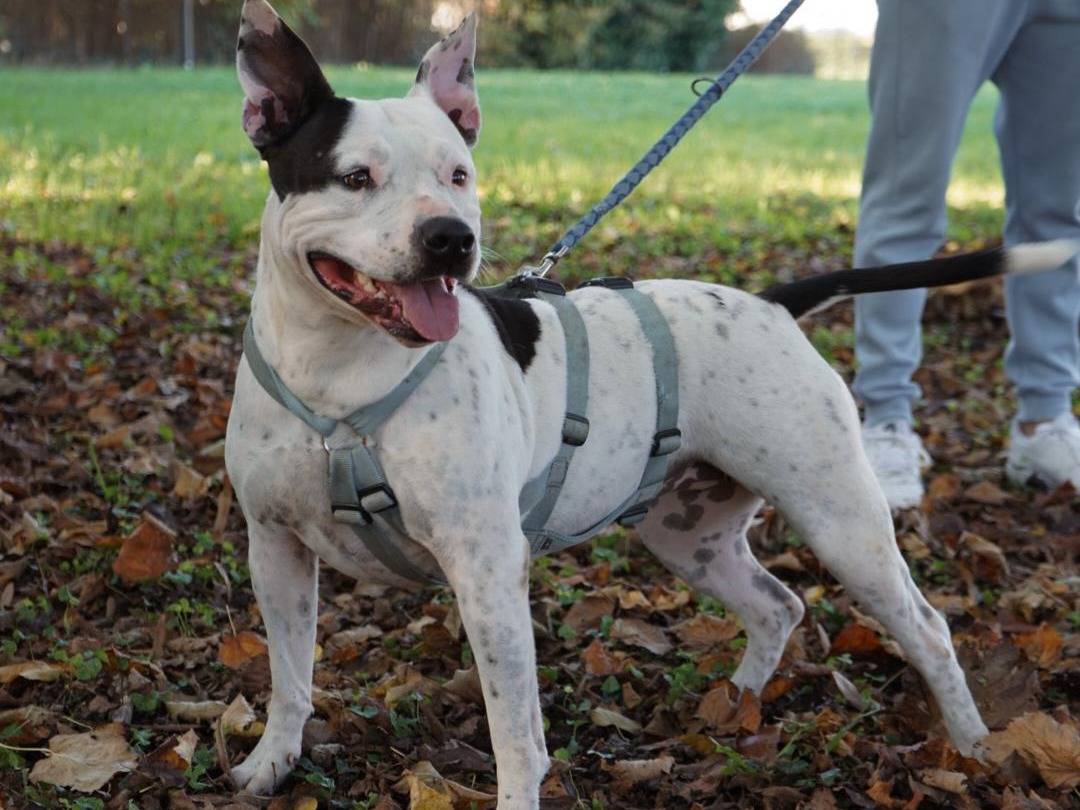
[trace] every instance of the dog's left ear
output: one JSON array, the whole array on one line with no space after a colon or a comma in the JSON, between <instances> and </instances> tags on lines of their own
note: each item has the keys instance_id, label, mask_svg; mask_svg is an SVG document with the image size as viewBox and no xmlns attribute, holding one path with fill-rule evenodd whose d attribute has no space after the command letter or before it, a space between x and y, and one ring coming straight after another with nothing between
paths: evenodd
<instances>
[{"instance_id":1,"label":"dog's left ear","mask_svg":"<svg viewBox=\"0 0 1080 810\"><path fill-rule=\"evenodd\" d=\"M481 125L481 116L474 78L477 20L475 12L468 15L458 28L430 49L426 54L419 67L414 86L409 95L426 94L445 112L458 129L468 146L475 146Z\"/></svg>"},{"instance_id":2,"label":"dog's left ear","mask_svg":"<svg viewBox=\"0 0 1080 810\"><path fill-rule=\"evenodd\" d=\"M253 144L260 149L285 140L297 130L323 102L332 98L334 93L311 52L301 38L287 26L266 0L245 0L237 46L237 65L238 77L246 95L243 113L243 127Z\"/></svg>"}]
</instances>

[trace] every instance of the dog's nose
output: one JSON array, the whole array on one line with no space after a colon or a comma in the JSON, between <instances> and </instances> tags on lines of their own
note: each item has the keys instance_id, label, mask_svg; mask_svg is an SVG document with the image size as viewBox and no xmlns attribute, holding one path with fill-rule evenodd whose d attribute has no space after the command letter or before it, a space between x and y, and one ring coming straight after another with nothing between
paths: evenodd
<instances>
[{"instance_id":1,"label":"dog's nose","mask_svg":"<svg viewBox=\"0 0 1080 810\"><path fill-rule=\"evenodd\" d=\"M419 226L419 241L425 253L432 259L448 261L460 260L471 256L475 248L476 240L473 232L467 223L455 217L440 216L428 219Z\"/></svg>"}]
</instances>

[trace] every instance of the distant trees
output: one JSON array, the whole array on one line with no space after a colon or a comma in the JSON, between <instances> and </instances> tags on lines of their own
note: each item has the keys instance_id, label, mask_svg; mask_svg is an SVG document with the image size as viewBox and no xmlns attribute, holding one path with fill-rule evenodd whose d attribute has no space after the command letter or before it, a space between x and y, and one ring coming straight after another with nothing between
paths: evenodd
<instances>
[{"instance_id":1,"label":"distant trees","mask_svg":"<svg viewBox=\"0 0 1080 810\"><path fill-rule=\"evenodd\" d=\"M410 64L425 50L433 35L433 20L443 26L475 6L483 17L481 31L483 64L548 68L635 69L653 71L703 71L718 67L732 50L725 42L725 18L738 7L738 0L271 0L326 62L358 62ZM0 62L56 63L181 64L185 57L184 6L192 8L193 57L196 63L223 63L232 60L240 0L1 0L0 5ZM804 41L796 36L778 44L785 57L768 57L780 69L812 70L814 60Z\"/></svg>"}]
</instances>

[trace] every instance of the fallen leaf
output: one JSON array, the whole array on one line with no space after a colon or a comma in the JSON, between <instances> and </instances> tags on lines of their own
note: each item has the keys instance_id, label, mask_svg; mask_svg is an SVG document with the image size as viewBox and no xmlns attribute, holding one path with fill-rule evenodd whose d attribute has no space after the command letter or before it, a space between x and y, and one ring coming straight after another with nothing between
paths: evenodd
<instances>
[{"instance_id":1,"label":"fallen leaf","mask_svg":"<svg viewBox=\"0 0 1080 810\"><path fill-rule=\"evenodd\" d=\"M166 700L164 704L167 712L170 716L178 720L192 722L212 721L221 716L227 709L226 704L220 701L198 701Z\"/></svg>"},{"instance_id":2,"label":"fallen leaf","mask_svg":"<svg viewBox=\"0 0 1080 810\"><path fill-rule=\"evenodd\" d=\"M425 760L417 763L412 769L406 770L401 780L394 785L395 791L409 793L409 810L455 810L456 807L469 808L473 803L482 806L495 802L496 796L472 789L441 776L431 763Z\"/></svg>"},{"instance_id":3,"label":"fallen leaf","mask_svg":"<svg viewBox=\"0 0 1080 810\"><path fill-rule=\"evenodd\" d=\"M157 748L145 756L139 764L140 771L174 786L181 786L186 782L185 773L191 764L195 749L198 743L198 738L194 730L189 730L181 736L172 736Z\"/></svg>"},{"instance_id":4,"label":"fallen leaf","mask_svg":"<svg viewBox=\"0 0 1080 810\"><path fill-rule=\"evenodd\" d=\"M1032 633L1018 634L1013 637L1014 642L1024 650L1028 657L1042 668L1049 669L1061 659L1064 641L1056 629L1044 623Z\"/></svg>"},{"instance_id":5,"label":"fallen leaf","mask_svg":"<svg viewBox=\"0 0 1080 810\"><path fill-rule=\"evenodd\" d=\"M726 681L704 695L697 708L696 716L705 721L707 727L720 734L729 734L741 729L752 733L757 732L761 724L760 702L757 696L748 690L739 691L732 683Z\"/></svg>"},{"instance_id":6,"label":"fallen leaf","mask_svg":"<svg viewBox=\"0 0 1080 810\"><path fill-rule=\"evenodd\" d=\"M999 487L990 481L984 479L968 488L964 493L964 497L969 500L986 505L1001 505L1012 499L1012 496L1005 492Z\"/></svg>"},{"instance_id":7,"label":"fallen leaf","mask_svg":"<svg viewBox=\"0 0 1080 810\"><path fill-rule=\"evenodd\" d=\"M117 773L135 770L136 758L123 735L123 727L119 724L109 724L93 731L84 733L56 735L49 740L49 756L36 762L30 774L31 782L43 782L88 793L100 790Z\"/></svg>"},{"instance_id":8,"label":"fallen leaf","mask_svg":"<svg viewBox=\"0 0 1080 810\"><path fill-rule=\"evenodd\" d=\"M613 776L612 787L618 793L626 793L637 784L654 779L671 772L675 762L674 758L669 755L664 755L654 759L616 761L610 764L602 761L602 769Z\"/></svg>"},{"instance_id":9,"label":"fallen leaf","mask_svg":"<svg viewBox=\"0 0 1080 810\"><path fill-rule=\"evenodd\" d=\"M174 462L174 483L172 494L182 499L195 498L205 496L209 490L211 482L210 478L179 462Z\"/></svg>"},{"instance_id":10,"label":"fallen leaf","mask_svg":"<svg viewBox=\"0 0 1080 810\"><path fill-rule=\"evenodd\" d=\"M219 721L219 726L226 735L246 737L257 737L261 735L263 728L263 723L257 722L255 713L243 694L238 694L221 715Z\"/></svg>"},{"instance_id":11,"label":"fallen leaf","mask_svg":"<svg viewBox=\"0 0 1080 810\"><path fill-rule=\"evenodd\" d=\"M144 513L138 527L127 537L123 540L119 554L113 564L113 571L128 585L143 581L155 579L171 569L174 563L172 544L175 534L170 528L148 513Z\"/></svg>"},{"instance_id":12,"label":"fallen leaf","mask_svg":"<svg viewBox=\"0 0 1080 810\"><path fill-rule=\"evenodd\" d=\"M830 643L830 654L850 653L863 654L873 653L882 650L882 644L876 632L857 622L848 622Z\"/></svg>"},{"instance_id":13,"label":"fallen leaf","mask_svg":"<svg viewBox=\"0 0 1080 810\"><path fill-rule=\"evenodd\" d=\"M326 639L325 648L330 660L335 663L344 663L354 659L359 656L366 643L372 639L382 636L382 630L374 625L366 625L352 628L335 633Z\"/></svg>"},{"instance_id":14,"label":"fallen leaf","mask_svg":"<svg viewBox=\"0 0 1080 810\"><path fill-rule=\"evenodd\" d=\"M628 618L621 618L614 621L610 631L611 638L618 640L626 644L643 648L656 655L664 655L672 649L672 644L668 639L663 628L640 619Z\"/></svg>"},{"instance_id":15,"label":"fallen leaf","mask_svg":"<svg viewBox=\"0 0 1080 810\"><path fill-rule=\"evenodd\" d=\"M0 684L6 685L18 678L30 681L51 682L58 680L67 670L61 665L46 662L34 661L27 661L0 667Z\"/></svg>"},{"instance_id":16,"label":"fallen leaf","mask_svg":"<svg viewBox=\"0 0 1080 810\"><path fill-rule=\"evenodd\" d=\"M597 638L583 651L581 657L587 671L590 675L599 676L618 674L622 669L619 661L607 651L601 640Z\"/></svg>"},{"instance_id":17,"label":"fallen leaf","mask_svg":"<svg viewBox=\"0 0 1080 810\"><path fill-rule=\"evenodd\" d=\"M834 669L831 674L838 689L845 700L850 706L858 711L864 711L867 707L867 701L852 682L845 675Z\"/></svg>"},{"instance_id":18,"label":"fallen leaf","mask_svg":"<svg viewBox=\"0 0 1080 810\"><path fill-rule=\"evenodd\" d=\"M1032 712L1018 717L1011 721L1004 731L991 733L982 743L991 761L998 764L1002 763L1014 751L1037 769L1048 786L1055 789L1072 789L1080 785L1080 733L1074 725L1061 723L1043 712Z\"/></svg>"},{"instance_id":19,"label":"fallen leaf","mask_svg":"<svg viewBox=\"0 0 1080 810\"><path fill-rule=\"evenodd\" d=\"M961 557L968 561L976 577L982 580L995 584L1001 583L1010 573L1010 568L1004 553L999 546L983 537L970 531L963 531L958 541L958 551Z\"/></svg>"},{"instance_id":20,"label":"fallen leaf","mask_svg":"<svg viewBox=\"0 0 1080 810\"><path fill-rule=\"evenodd\" d=\"M596 594L592 594L581 598L571 606L563 618L562 623L574 630L577 635L581 635L587 630L599 627L602 617L611 614L614 608L614 603L606 597Z\"/></svg>"},{"instance_id":21,"label":"fallen leaf","mask_svg":"<svg viewBox=\"0 0 1080 810\"><path fill-rule=\"evenodd\" d=\"M639 723L634 720L623 715L615 710L598 706L592 709L590 713L590 718L594 724L603 727L612 726L629 733L636 733L640 731L642 727Z\"/></svg>"},{"instance_id":22,"label":"fallen leaf","mask_svg":"<svg viewBox=\"0 0 1080 810\"><path fill-rule=\"evenodd\" d=\"M925 785L959 795L963 795L966 791L966 775L960 772L936 768L924 769L919 774L919 778Z\"/></svg>"},{"instance_id":23,"label":"fallen leaf","mask_svg":"<svg viewBox=\"0 0 1080 810\"><path fill-rule=\"evenodd\" d=\"M56 726L56 717L52 711L36 705L29 705L0 711L0 727L3 731L2 742L12 745L28 745L47 738Z\"/></svg>"},{"instance_id":24,"label":"fallen leaf","mask_svg":"<svg viewBox=\"0 0 1080 810\"><path fill-rule=\"evenodd\" d=\"M673 631L684 645L693 649L706 650L729 641L738 635L740 628L736 622L704 613L699 613L692 618L674 626Z\"/></svg>"},{"instance_id":25,"label":"fallen leaf","mask_svg":"<svg viewBox=\"0 0 1080 810\"><path fill-rule=\"evenodd\" d=\"M255 658L267 654L268 648L266 641L259 635L251 631L242 631L234 635L228 634L222 636L218 652L218 660L227 667L235 670Z\"/></svg>"}]
</instances>

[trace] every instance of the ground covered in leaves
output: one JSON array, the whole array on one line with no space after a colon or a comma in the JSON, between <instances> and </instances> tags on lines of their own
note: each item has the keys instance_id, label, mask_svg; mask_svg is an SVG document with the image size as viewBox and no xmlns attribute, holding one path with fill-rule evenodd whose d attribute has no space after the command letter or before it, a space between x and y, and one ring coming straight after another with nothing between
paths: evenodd
<instances>
[{"instance_id":1,"label":"ground covered in leaves","mask_svg":"<svg viewBox=\"0 0 1080 810\"><path fill-rule=\"evenodd\" d=\"M232 70L4 70L0 118L0 806L7 808L301 808L457 810L488 807L496 776L470 655L449 593L376 590L323 572L316 707L299 767L274 803L233 796L223 774L253 746L265 717L269 680L262 627L247 578L244 528L223 473L221 447L267 179L238 122L239 90ZM928 306L922 432L936 459L926 504L898 521L899 539L922 588L948 617L984 715L997 731L991 767L961 759L945 743L922 684L774 513L766 511L752 531L756 553L806 599L809 609L762 701L734 694L728 680L745 638L721 605L688 592L623 533L535 565L533 588L544 716L554 766L544 788L544 808L1058 808L1079 806L1080 618L1080 513L1075 492L1037 493L1010 489L999 473L1011 404L1000 361L1006 335L999 290L994 284L935 293ZM776 279L843 268L848 262L867 122L864 84L749 75L628 201L600 224L562 269L571 283L592 275L689 276L759 290ZM486 124L476 154L490 282L540 253L691 103L690 76L480 70ZM995 102L991 90L978 96L953 174L949 234L968 249L999 232L1002 196L990 126ZM851 370L851 311L841 306L805 325L814 345L845 375ZM368 98L405 93L413 71L363 67L330 71L338 92Z\"/></svg>"},{"instance_id":2,"label":"ground covered in leaves","mask_svg":"<svg viewBox=\"0 0 1080 810\"><path fill-rule=\"evenodd\" d=\"M746 642L736 619L668 574L625 532L535 564L532 579L542 703L553 767L543 789L543 808L1055 808L1080 806L1080 609L1080 508L1075 491L1044 493L1012 489L1001 478L1001 459L1010 407L1000 361L1006 335L998 284L948 289L931 297L927 315L928 357L920 376L928 399L920 429L936 460L924 506L898 518L898 539L928 599L947 615L978 703L993 730L989 766L961 757L942 739L936 709L895 645L847 597L773 510L764 511L751 532L758 557L803 595L809 608L763 698L737 694L728 680ZM0 240L0 319L12 325L0 361L0 806L83 808L255 808L268 802L234 796L224 775L259 737L270 686L263 630L247 576L243 524L223 471L222 443L254 255L232 252L220 256L221 277L168 281L168 294L107 284L109 263L127 262L138 280L139 255L6 238ZM441 590L406 592L358 584L325 569L321 582L315 714L306 726L304 756L272 807L441 810L492 806L495 773L475 672L451 594ZM844 263L830 244L776 243L755 260L781 276L834 269ZM842 372L851 372L850 313L841 308L806 325L815 344ZM758 286L743 258L715 253L698 258L702 271Z\"/></svg>"}]
</instances>

